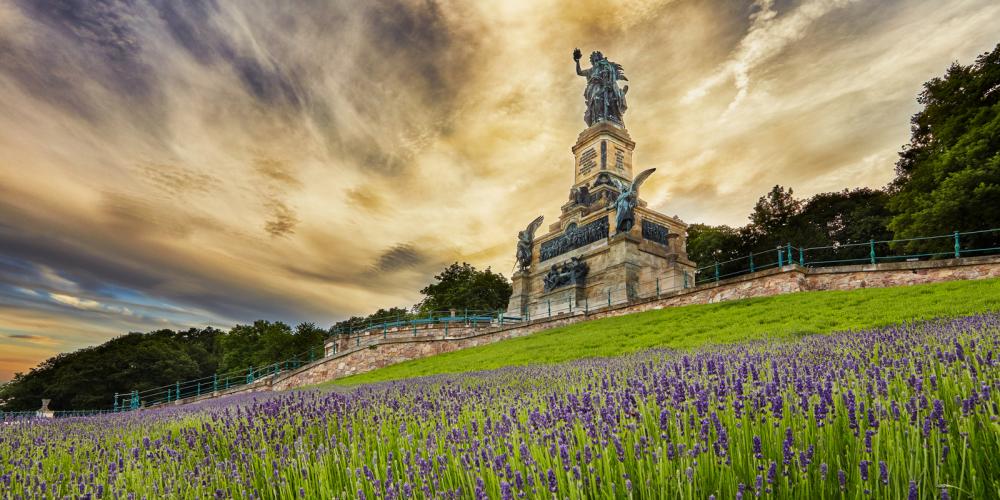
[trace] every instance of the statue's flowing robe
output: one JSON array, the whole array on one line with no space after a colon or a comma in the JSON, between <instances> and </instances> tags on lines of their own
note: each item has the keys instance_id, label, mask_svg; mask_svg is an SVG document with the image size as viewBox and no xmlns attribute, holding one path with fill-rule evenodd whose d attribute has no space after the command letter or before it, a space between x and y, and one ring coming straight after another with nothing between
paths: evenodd
<instances>
[{"instance_id":1,"label":"statue's flowing robe","mask_svg":"<svg viewBox=\"0 0 1000 500\"><path fill-rule=\"evenodd\" d=\"M602 118L606 119L610 117L620 122L623 114L627 107L624 94L617 84L617 80L622 79L617 66L605 58L595 63L592 67L580 72L589 79L584 94L587 105L587 110L585 114L585 121L590 125Z\"/></svg>"}]
</instances>

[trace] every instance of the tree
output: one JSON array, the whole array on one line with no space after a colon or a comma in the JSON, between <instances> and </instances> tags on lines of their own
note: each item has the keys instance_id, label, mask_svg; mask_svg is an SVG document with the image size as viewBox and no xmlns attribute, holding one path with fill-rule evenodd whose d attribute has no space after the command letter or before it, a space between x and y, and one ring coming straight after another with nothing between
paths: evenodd
<instances>
[{"instance_id":1,"label":"tree","mask_svg":"<svg viewBox=\"0 0 1000 500\"><path fill-rule=\"evenodd\" d=\"M714 226L702 224L691 224L687 230L687 253L689 258L696 263L697 267L711 266L716 261L721 262L744 256L743 249L744 245L739 230L726 225Z\"/></svg>"},{"instance_id":2,"label":"tree","mask_svg":"<svg viewBox=\"0 0 1000 500\"><path fill-rule=\"evenodd\" d=\"M949 234L954 230L967 231L1000 227L1000 44L992 52L981 54L972 65L952 64L943 76L927 81L917 101L925 107L911 118L911 141L902 150L896 166L896 177L890 187L892 195L888 205L894 214L889 225L896 239ZM1000 242L997 234L979 236L980 243L994 246ZM934 242L921 241L908 244L908 249L928 249ZM947 241L938 244L947 247Z\"/></svg>"},{"instance_id":3,"label":"tree","mask_svg":"<svg viewBox=\"0 0 1000 500\"><path fill-rule=\"evenodd\" d=\"M751 223L742 231L745 242L751 251L758 252L770 250L793 241L801 240L804 234L808 232L803 220L798 216L802 209L802 201L795 199L791 188L786 189L779 185L775 185L772 190L758 200L749 216Z\"/></svg>"},{"instance_id":4,"label":"tree","mask_svg":"<svg viewBox=\"0 0 1000 500\"><path fill-rule=\"evenodd\" d=\"M110 408L113 404L114 392L143 391L185 380L209 376L218 369L218 339L224 333L214 328L181 331L162 330L146 333L132 333L115 338L98 346L85 348L71 353L63 353L48 359L26 373L17 373L12 381L0 388L0 400L4 401L4 410L38 410L41 398L52 399L51 408L55 410Z\"/></svg>"},{"instance_id":5,"label":"tree","mask_svg":"<svg viewBox=\"0 0 1000 500\"><path fill-rule=\"evenodd\" d=\"M493 273L489 268L481 272L468 263L459 264L456 262L445 269L434 278L438 281L423 288L420 292L426 297L415 308L422 313L452 309L465 310L498 310L506 307L513 288L502 274Z\"/></svg>"}]
</instances>

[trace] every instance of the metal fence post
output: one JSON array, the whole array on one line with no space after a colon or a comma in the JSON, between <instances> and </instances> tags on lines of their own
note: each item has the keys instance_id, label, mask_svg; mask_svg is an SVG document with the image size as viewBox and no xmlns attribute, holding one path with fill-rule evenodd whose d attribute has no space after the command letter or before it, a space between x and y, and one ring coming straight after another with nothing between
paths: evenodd
<instances>
[{"instance_id":1,"label":"metal fence post","mask_svg":"<svg viewBox=\"0 0 1000 500\"><path fill-rule=\"evenodd\" d=\"M794 259L790 242L788 242L787 244L786 242L787 248L787 264L790 265L794 263Z\"/></svg>"},{"instance_id":2,"label":"metal fence post","mask_svg":"<svg viewBox=\"0 0 1000 500\"><path fill-rule=\"evenodd\" d=\"M805 267L804 258L804 252L802 247L799 247L799 262L800 266Z\"/></svg>"},{"instance_id":3,"label":"metal fence post","mask_svg":"<svg viewBox=\"0 0 1000 500\"><path fill-rule=\"evenodd\" d=\"M755 272L755 268L753 258L753 254L754 253L750 252L749 257L749 269L751 273Z\"/></svg>"},{"instance_id":4,"label":"metal fence post","mask_svg":"<svg viewBox=\"0 0 1000 500\"><path fill-rule=\"evenodd\" d=\"M175 392L175 400L178 399L180 399L180 394L179 381L175 382L175 384L176 389Z\"/></svg>"},{"instance_id":5,"label":"metal fence post","mask_svg":"<svg viewBox=\"0 0 1000 500\"><path fill-rule=\"evenodd\" d=\"M873 238L871 241L870 239L870 263L874 265L875 264L876 264L875 241Z\"/></svg>"},{"instance_id":6,"label":"metal fence post","mask_svg":"<svg viewBox=\"0 0 1000 500\"><path fill-rule=\"evenodd\" d=\"M216 372L213 376L213 392L217 392L218 390L218 375Z\"/></svg>"},{"instance_id":7,"label":"metal fence post","mask_svg":"<svg viewBox=\"0 0 1000 500\"><path fill-rule=\"evenodd\" d=\"M959 232L955 230L954 235L954 257L956 258L960 258L960 239Z\"/></svg>"},{"instance_id":8,"label":"metal fence post","mask_svg":"<svg viewBox=\"0 0 1000 500\"><path fill-rule=\"evenodd\" d=\"M715 261L714 266L714 273L715 281L718 282L720 278L720 274L719 263L718 261Z\"/></svg>"},{"instance_id":9,"label":"metal fence post","mask_svg":"<svg viewBox=\"0 0 1000 500\"><path fill-rule=\"evenodd\" d=\"M778 267L783 267L783 251L781 247L777 247Z\"/></svg>"},{"instance_id":10,"label":"metal fence post","mask_svg":"<svg viewBox=\"0 0 1000 500\"><path fill-rule=\"evenodd\" d=\"M114 393L114 403L113 408L114 412L117 412L118 410L118 392Z\"/></svg>"},{"instance_id":11,"label":"metal fence post","mask_svg":"<svg viewBox=\"0 0 1000 500\"><path fill-rule=\"evenodd\" d=\"M248 369L248 373L246 379L246 383L248 384L253 382L253 369L254 368L250 367Z\"/></svg>"},{"instance_id":12,"label":"metal fence post","mask_svg":"<svg viewBox=\"0 0 1000 500\"><path fill-rule=\"evenodd\" d=\"M197 384L196 395L199 396L200 396L201 383L200 380Z\"/></svg>"}]
</instances>

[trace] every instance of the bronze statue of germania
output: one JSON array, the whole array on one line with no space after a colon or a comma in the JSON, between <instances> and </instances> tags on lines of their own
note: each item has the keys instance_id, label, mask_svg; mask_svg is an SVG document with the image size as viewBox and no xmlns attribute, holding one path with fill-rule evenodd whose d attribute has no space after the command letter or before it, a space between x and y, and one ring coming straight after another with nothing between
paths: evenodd
<instances>
[{"instance_id":1,"label":"bronze statue of germania","mask_svg":"<svg viewBox=\"0 0 1000 500\"><path fill-rule=\"evenodd\" d=\"M623 125L623 115L627 108L626 97L628 85L620 89L616 81L621 80L627 81L621 65L610 61L599 51L594 51L590 57L591 67L583 70L580 65L581 51L577 47L573 53L577 74L587 78L587 85L584 93L586 108L584 119L588 127L602 121L610 121L619 125Z\"/></svg>"}]
</instances>

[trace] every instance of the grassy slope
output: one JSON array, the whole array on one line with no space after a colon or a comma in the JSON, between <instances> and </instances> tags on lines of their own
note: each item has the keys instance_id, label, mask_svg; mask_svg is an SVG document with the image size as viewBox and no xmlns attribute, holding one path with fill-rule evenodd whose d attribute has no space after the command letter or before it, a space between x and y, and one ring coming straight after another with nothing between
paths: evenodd
<instances>
[{"instance_id":1,"label":"grassy slope","mask_svg":"<svg viewBox=\"0 0 1000 500\"><path fill-rule=\"evenodd\" d=\"M655 347L690 348L713 343L726 343L759 338L776 338L879 326L905 321L1000 310L1000 279L961 281L907 287L797 293L781 296L670 308L618 317L579 323L493 344L401 363L367 373L341 379L326 384L355 384L435 374L489 369L512 365L559 362L589 357L618 355Z\"/></svg>"}]
</instances>

